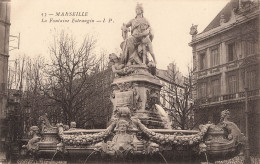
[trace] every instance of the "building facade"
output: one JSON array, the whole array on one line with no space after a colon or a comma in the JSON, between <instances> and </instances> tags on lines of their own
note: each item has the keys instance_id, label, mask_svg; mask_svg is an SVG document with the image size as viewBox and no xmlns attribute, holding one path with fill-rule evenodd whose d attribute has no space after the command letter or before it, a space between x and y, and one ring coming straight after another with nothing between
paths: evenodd
<instances>
[{"instance_id":1,"label":"building facade","mask_svg":"<svg viewBox=\"0 0 260 164\"><path fill-rule=\"evenodd\" d=\"M160 80L161 85L162 83L162 87L160 93L160 104L164 109L167 113L171 122L171 124L172 128L177 129L181 128L184 129L189 129L193 128L194 118L193 110L191 107L193 103L193 101L190 96L186 97L185 94L188 94L187 91L189 87L186 82L187 81L187 77L183 76L181 72L179 72L175 64L171 62L168 66L167 70L163 70L159 69L156 70L156 75ZM187 102L186 106L185 103L180 103L185 101ZM185 121L181 118L184 118L185 116Z\"/></svg>"},{"instance_id":2,"label":"building facade","mask_svg":"<svg viewBox=\"0 0 260 164\"><path fill-rule=\"evenodd\" d=\"M182 75L178 70L177 72L176 66L174 63L170 63L167 68L167 70L157 69L156 72L156 78L157 76L160 80L161 85L162 83L161 93L160 91L161 96L160 98L160 102L163 107L168 109L172 109L174 104L176 103L176 97L175 93L177 92L179 98L184 91L183 82L184 77Z\"/></svg>"},{"instance_id":3,"label":"building facade","mask_svg":"<svg viewBox=\"0 0 260 164\"><path fill-rule=\"evenodd\" d=\"M8 1L1 1L0 4L0 131L0 162L5 160L5 141L6 137L5 135L7 130L6 123L6 115L7 95L7 86L8 66L9 46L9 41L10 21L10 2Z\"/></svg>"},{"instance_id":4,"label":"building facade","mask_svg":"<svg viewBox=\"0 0 260 164\"><path fill-rule=\"evenodd\" d=\"M222 110L229 109L231 113L231 120L235 122L244 133L246 128L245 111L246 102L248 102L249 132L249 143L251 152L256 153L260 151L260 103L259 96L260 80L259 76L260 70L259 64L260 36L260 27L259 16L260 18L259 2L247 0L231 0L219 13L201 33L197 34L196 26L191 28L192 41L188 44L192 47L193 61L193 65L196 71L195 78L197 85L196 90L193 95L195 98L195 102L198 107L195 114L195 119L199 119L201 124L210 121L213 123L218 123L220 119L220 114ZM247 98L245 91L247 91L248 98Z\"/></svg>"},{"instance_id":5,"label":"building facade","mask_svg":"<svg viewBox=\"0 0 260 164\"><path fill-rule=\"evenodd\" d=\"M0 48L0 94L1 98L0 105L0 116L1 118L6 116L5 105L6 107L7 95L7 81L8 67L8 63L9 45L9 41L10 21L10 6L9 2L2 1L4 2L0 2L0 41L1 39Z\"/></svg>"}]
</instances>

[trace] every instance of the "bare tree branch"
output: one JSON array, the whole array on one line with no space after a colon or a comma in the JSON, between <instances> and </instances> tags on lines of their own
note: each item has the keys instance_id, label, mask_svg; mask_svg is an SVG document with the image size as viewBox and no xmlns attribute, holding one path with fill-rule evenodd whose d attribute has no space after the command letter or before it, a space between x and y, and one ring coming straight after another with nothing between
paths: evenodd
<instances>
[{"instance_id":1,"label":"bare tree branch","mask_svg":"<svg viewBox=\"0 0 260 164\"><path fill-rule=\"evenodd\" d=\"M172 68L169 67L169 68L167 72L168 85L163 86L163 93L168 95L168 97L173 97L174 99L174 103L168 100L163 96L162 96L165 102L166 101L168 105L163 106L170 114L175 124L176 125L182 129L190 129L194 128L194 122L193 118L195 107L193 103L191 98L193 89L195 88L196 84L194 84L192 79L193 77L194 71L189 68L188 69L189 72L187 77L183 77L174 67Z\"/></svg>"}]
</instances>

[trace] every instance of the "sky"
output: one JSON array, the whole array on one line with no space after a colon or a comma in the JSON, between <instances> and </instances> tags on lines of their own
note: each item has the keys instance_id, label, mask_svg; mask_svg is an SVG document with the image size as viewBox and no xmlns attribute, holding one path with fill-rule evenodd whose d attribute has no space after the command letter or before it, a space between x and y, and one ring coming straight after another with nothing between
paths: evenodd
<instances>
[{"instance_id":1,"label":"sky","mask_svg":"<svg viewBox=\"0 0 260 164\"><path fill-rule=\"evenodd\" d=\"M187 45L191 40L191 36L189 33L191 25L194 24L198 25L198 33L202 31L230 0L137 0L105 0L103 1L89 0L11 0L11 24L10 35L18 35L20 32L20 45L19 50L14 50L10 51L10 60L24 54L28 56L33 57L40 55L44 56L46 59L50 59L48 48L50 46L53 36L63 30L68 33L73 35L79 43L85 35L92 35L98 40L95 51L96 54L105 51L109 54L115 52L120 52L120 44L123 40L121 33L121 28L122 24L127 22L135 17L135 8L137 3L142 3L144 10L144 17L149 21L154 34L154 38L152 43L157 62L157 68L162 69L167 69L167 65L174 61L181 72L187 74L187 67L192 61L192 49ZM80 12L84 16L55 16L59 12ZM92 22L72 22L72 19L89 20ZM54 22L50 20L69 20L69 22ZM9 44L15 46L16 42L14 41Z\"/></svg>"}]
</instances>

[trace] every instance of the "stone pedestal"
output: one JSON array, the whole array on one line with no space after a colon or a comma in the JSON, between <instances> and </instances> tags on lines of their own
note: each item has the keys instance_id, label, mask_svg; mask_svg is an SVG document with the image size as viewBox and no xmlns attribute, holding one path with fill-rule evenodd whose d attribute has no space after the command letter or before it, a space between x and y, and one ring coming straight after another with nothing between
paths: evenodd
<instances>
[{"instance_id":1,"label":"stone pedestal","mask_svg":"<svg viewBox=\"0 0 260 164\"><path fill-rule=\"evenodd\" d=\"M160 90L162 86L160 83L159 79L151 74L146 66L135 65L131 66L135 71L128 76L116 77L112 85L113 91L112 95L111 100L113 104L114 108L112 117L114 117L120 107L128 107L131 111L132 116L139 118L142 122L144 124L149 128L157 129L159 128L161 129L165 127L158 112L156 108L155 104L159 104L160 100L159 101L160 95Z\"/></svg>"}]
</instances>

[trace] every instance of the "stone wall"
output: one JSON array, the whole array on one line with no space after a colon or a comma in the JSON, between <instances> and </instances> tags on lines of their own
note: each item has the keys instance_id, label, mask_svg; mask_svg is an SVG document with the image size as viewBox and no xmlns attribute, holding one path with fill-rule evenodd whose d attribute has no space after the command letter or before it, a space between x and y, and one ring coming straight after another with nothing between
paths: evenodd
<instances>
[{"instance_id":1,"label":"stone wall","mask_svg":"<svg viewBox=\"0 0 260 164\"><path fill-rule=\"evenodd\" d=\"M0 2L0 41L1 39L0 46L0 115L1 117L5 117L6 111L5 111L7 96L6 98L7 90L7 81L8 67L8 63L9 45L9 41L10 21L10 3L7 1L2 1L4 2Z\"/></svg>"},{"instance_id":2,"label":"stone wall","mask_svg":"<svg viewBox=\"0 0 260 164\"><path fill-rule=\"evenodd\" d=\"M0 163L5 161L6 159L6 153L5 155L6 147L6 137L8 126L7 128L6 117L7 94L7 87L8 67L9 41L10 21L10 2L8 1L0 1L0 131L0 146L1 144L0 151Z\"/></svg>"}]
</instances>

